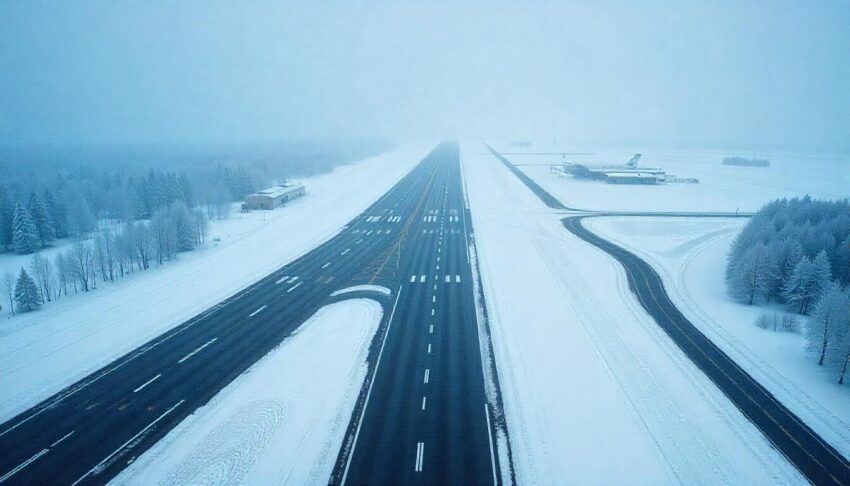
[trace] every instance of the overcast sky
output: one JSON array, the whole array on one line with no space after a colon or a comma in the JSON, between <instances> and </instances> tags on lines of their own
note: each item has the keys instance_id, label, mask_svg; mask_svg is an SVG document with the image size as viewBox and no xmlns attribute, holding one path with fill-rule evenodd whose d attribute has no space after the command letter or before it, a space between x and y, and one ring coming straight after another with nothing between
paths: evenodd
<instances>
[{"instance_id":1,"label":"overcast sky","mask_svg":"<svg viewBox=\"0 0 850 486\"><path fill-rule=\"evenodd\" d=\"M531 138L579 144L645 145L656 147L771 148L850 152L850 2L580 2L525 3L469 2L462 5L428 2L301 3L158 1L46 2L0 0L0 144L53 144L250 142L302 137L383 136L392 138L469 137L492 139Z\"/></svg>"}]
</instances>

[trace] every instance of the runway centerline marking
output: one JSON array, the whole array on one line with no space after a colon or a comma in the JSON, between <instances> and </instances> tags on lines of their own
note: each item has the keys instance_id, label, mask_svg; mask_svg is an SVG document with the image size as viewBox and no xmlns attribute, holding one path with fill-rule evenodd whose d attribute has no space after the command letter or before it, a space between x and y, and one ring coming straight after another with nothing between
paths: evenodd
<instances>
[{"instance_id":1,"label":"runway centerline marking","mask_svg":"<svg viewBox=\"0 0 850 486\"><path fill-rule=\"evenodd\" d=\"M266 306L268 305L263 305L250 314L249 315L248 317L253 317L261 312L268 307Z\"/></svg>"},{"instance_id":2,"label":"runway centerline marking","mask_svg":"<svg viewBox=\"0 0 850 486\"><path fill-rule=\"evenodd\" d=\"M197 348L193 351L186 355L178 361L178 364L180 364L193 356L211 344L215 342L218 338L217 337L212 339L206 343Z\"/></svg>"},{"instance_id":3,"label":"runway centerline marking","mask_svg":"<svg viewBox=\"0 0 850 486\"><path fill-rule=\"evenodd\" d=\"M424 446L424 442L417 442L417 451L415 465L415 472L421 472L423 466Z\"/></svg>"},{"instance_id":4,"label":"runway centerline marking","mask_svg":"<svg viewBox=\"0 0 850 486\"><path fill-rule=\"evenodd\" d=\"M320 268L324 269L331 265L331 262L327 262Z\"/></svg>"},{"instance_id":5,"label":"runway centerline marking","mask_svg":"<svg viewBox=\"0 0 850 486\"><path fill-rule=\"evenodd\" d=\"M429 369L426 369L424 373L424 378L423 382L424 384L428 384L429 383L430 371Z\"/></svg>"},{"instance_id":6,"label":"runway centerline marking","mask_svg":"<svg viewBox=\"0 0 850 486\"><path fill-rule=\"evenodd\" d=\"M140 386L133 390L134 393L137 393L155 381L162 376L162 374L158 374Z\"/></svg>"},{"instance_id":7,"label":"runway centerline marking","mask_svg":"<svg viewBox=\"0 0 850 486\"><path fill-rule=\"evenodd\" d=\"M424 395L422 398L421 410L423 410L423 412L426 408L426 398Z\"/></svg>"},{"instance_id":8,"label":"runway centerline marking","mask_svg":"<svg viewBox=\"0 0 850 486\"><path fill-rule=\"evenodd\" d=\"M75 433L75 431L71 431L71 432L67 434L61 438L50 445L50 449L55 447L68 438Z\"/></svg>"}]
</instances>

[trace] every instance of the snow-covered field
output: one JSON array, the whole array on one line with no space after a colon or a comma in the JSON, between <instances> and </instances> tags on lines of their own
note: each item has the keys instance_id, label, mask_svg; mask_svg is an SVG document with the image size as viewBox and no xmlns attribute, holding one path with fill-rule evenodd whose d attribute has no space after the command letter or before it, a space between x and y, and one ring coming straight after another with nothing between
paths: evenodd
<instances>
[{"instance_id":1,"label":"snow-covered field","mask_svg":"<svg viewBox=\"0 0 850 486\"><path fill-rule=\"evenodd\" d=\"M518 482L522 484L655 484L676 482L690 484L767 484L804 483L803 478L662 332L631 297L624 273L613 259L566 233L556 213L546 208L524 185L491 155L476 144L463 147L463 161L494 348Z\"/></svg>"},{"instance_id":2,"label":"snow-covered field","mask_svg":"<svg viewBox=\"0 0 850 486\"><path fill-rule=\"evenodd\" d=\"M636 152L643 152L640 166L664 168L668 174L699 179L699 184L673 183L654 186L610 184L553 175L548 166L520 166L522 170L569 207L592 210L641 211L755 211L770 200L783 197L800 197L808 194L818 198L844 198L850 196L850 155L771 152L759 153L711 151L622 149L556 147L535 147L520 150L502 145L493 148L507 152L582 152L590 155L567 155L564 159L559 155L507 155L508 159L517 164L559 164L566 161L590 165L624 164ZM768 158L771 165L765 168L727 166L721 164L723 157L737 155Z\"/></svg>"},{"instance_id":3,"label":"snow-covered field","mask_svg":"<svg viewBox=\"0 0 850 486\"><path fill-rule=\"evenodd\" d=\"M766 311L765 307L738 305L727 296L724 283L725 259L733 238L746 221L722 219L641 218L594 218L584 222L589 228L639 255L652 265L662 277L671 299L686 316L771 392L844 455L850 457L850 387L837 385L834 377L818 366L804 352L804 340L801 335L761 329L754 324L756 317Z\"/></svg>"},{"instance_id":4,"label":"snow-covered field","mask_svg":"<svg viewBox=\"0 0 850 486\"><path fill-rule=\"evenodd\" d=\"M382 316L381 304L369 299L352 299L329 305L321 309L279 346L215 396L212 401L187 418L113 480L112 484L217 485L244 484L327 484L367 370L366 360L369 346Z\"/></svg>"},{"instance_id":5,"label":"snow-covered field","mask_svg":"<svg viewBox=\"0 0 850 486\"><path fill-rule=\"evenodd\" d=\"M97 291L64 298L35 312L0 321L0 421L8 419L112 361L120 356L236 292L335 235L344 225L387 191L422 159L431 146L403 148L337 168L331 172L304 179L308 196L272 212L234 213L232 219L213 223L207 248L180 255L179 261L137 274L111 285L101 285ZM0 259L13 259L21 257L3 255Z\"/></svg>"}]
</instances>

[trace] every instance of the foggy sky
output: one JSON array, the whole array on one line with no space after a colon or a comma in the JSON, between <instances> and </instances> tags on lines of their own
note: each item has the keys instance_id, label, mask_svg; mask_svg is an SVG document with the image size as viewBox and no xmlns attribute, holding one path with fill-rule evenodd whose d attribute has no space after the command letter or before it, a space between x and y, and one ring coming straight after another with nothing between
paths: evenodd
<instances>
[{"instance_id":1,"label":"foggy sky","mask_svg":"<svg viewBox=\"0 0 850 486\"><path fill-rule=\"evenodd\" d=\"M850 152L850 2L657 2L464 3L384 2L337 3L233 2L37 2L0 2L0 144L208 143L265 141L301 137L380 136L398 139L436 137L555 140L561 143L726 148L770 148Z\"/></svg>"}]
</instances>

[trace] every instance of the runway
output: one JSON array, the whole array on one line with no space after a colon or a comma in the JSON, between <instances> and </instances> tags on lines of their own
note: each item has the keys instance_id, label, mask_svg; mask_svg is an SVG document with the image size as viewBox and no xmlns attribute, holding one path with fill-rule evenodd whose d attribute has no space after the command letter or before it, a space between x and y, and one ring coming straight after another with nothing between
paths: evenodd
<instances>
[{"instance_id":1,"label":"runway","mask_svg":"<svg viewBox=\"0 0 850 486\"><path fill-rule=\"evenodd\" d=\"M489 433L471 287L470 269L464 242L468 228L462 204L462 188L458 183L459 157L456 144L441 144L386 194L346 226L341 233L290 264L276 270L249 287L151 341L0 426L0 484L104 484L183 420L285 339L322 306L340 298L330 296L334 291L361 284L381 285L391 289L391 296L371 295L384 305L389 329L360 432L361 444L353 453L348 483L353 484L373 478L404 478L412 483L445 483L450 478L464 478L465 482L492 482L494 464L487 440ZM372 455L366 441L381 453ZM411 281L413 274L426 280Z\"/></svg>"}]
</instances>

